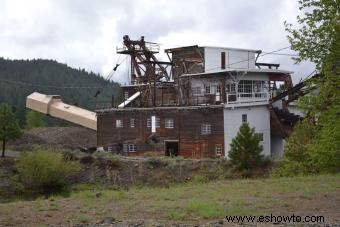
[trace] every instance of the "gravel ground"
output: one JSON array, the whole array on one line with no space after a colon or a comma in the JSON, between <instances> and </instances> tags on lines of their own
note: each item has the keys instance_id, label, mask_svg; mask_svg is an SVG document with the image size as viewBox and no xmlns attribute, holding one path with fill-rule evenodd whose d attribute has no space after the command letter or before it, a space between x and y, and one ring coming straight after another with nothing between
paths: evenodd
<instances>
[{"instance_id":1,"label":"gravel ground","mask_svg":"<svg viewBox=\"0 0 340 227\"><path fill-rule=\"evenodd\" d=\"M19 139L9 143L10 150L21 151L31 149L37 145L42 145L60 148L65 148L72 149L80 147L96 147L96 132L92 130L80 127L47 127L45 128L37 128L25 131L23 136Z\"/></svg>"}]
</instances>

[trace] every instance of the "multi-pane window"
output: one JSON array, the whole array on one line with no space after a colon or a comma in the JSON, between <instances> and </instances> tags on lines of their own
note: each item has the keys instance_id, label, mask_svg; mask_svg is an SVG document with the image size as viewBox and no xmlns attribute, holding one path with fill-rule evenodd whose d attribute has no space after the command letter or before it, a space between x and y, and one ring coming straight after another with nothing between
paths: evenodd
<instances>
[{"instance_id":1,"label":"multi-pane window","mask_svg":"<svg viewBox=\"0 0 340 227\"><path fill-rule=\"evenodd\" d=\"M247 123L247 114L242 114L242 123Z\"/></svg>"},{"instance_id":2,"label":"multi-pane window","mask_svg":"<svg viewBox=\"0 0 340 227\"><path fill-rule=\"evenodd\" d=\"M205 123L204 122L201 126L201 133L202 135L206 135L211 134L211 124Z\"/></svg>"},{"instance_id":3,"label":"multi-pane window","mask_svg":"<svg viewBox=\"0 0 340 227\"><path fill-rule=\"evenodd\" d=\"M234 83L228 83L230 84L226 84L226 92L229 93L234 93L236 90L236 84Z\"/></svg>"},{"instance_id":4,"label":"multi-pane window","mask_svg":"<svg viewBox=\"0 0 340 227\"><path fill-rule=\"evenodd\" d=\"M165 119L165 128L171 129L174 128L174 120L172 119Z\"/></svg>"},{"instance_id":5,"label":"multi-pane window","mask_svg":"<svg viewBox=\"0 0 340 227\"><path fill-rule=\"evenodd\" d=\"M160 128L160 118L156 117L156 128Z\"/></svg>"},{"instance_id":6,"label":"multi-pane window","mask_svg":"<svg viewBox=\"0 0 340 227\"><path fill-rule=\"evenodd\" d=\"M116 122L116 128L123 128L123 120L121 119L117 119Z\"/></svg>"},{"instance_id":7,"label":"multi-pane window","mask_svg":"<svg viewBox=\"0 0 340 227\"><path fill-rule=\"evenodd\" d=\"M215 153L217 157L218 155L218 157L222 155L222 144L215 144Z\"/></svg>"},{"instance_id":8,"label":"multi-pane window","mask_svg":"<svg viewBox=\"0 0 340 227\"><path fill-rule=\"evenodd\" d=\"M133 128L135 127L135 120L136 119L132 118L130 120L130 127Z\"/></svg>"},{"instance_id":9,"label":"multi-pane window","mask_svg":"<svg viewBox=\"0 0 340 227\"><path fill-rule=\"evenodd\" d=\"M206 85L205 88L205 94L211 94L211 87L208 85Z\"/></svg>"},{"instance_id":10,"label":"multi-pane window","mask_svg":"<svg viewBox=\"0 0 340 227\"><path fill-rule=\"evenodd\" d=\"M201 96L201 87L193 87L192 90L192 95L195 96Z\"/></svg>"},{"instance_id":11,"label":"multi-pane window","mask_svg":"<svg viewBox=\"0 0 340 227\"><path fill-rule=\"evenodd\" d=\"M128 144L128 152L136 152L137 150L136 144Z\"/></svg>"},{"instance_id":12,"label":"multi-pane window","mask_svg":"<svg viewBox=\"0 0 340 227\"><path fill-rule=\"evenodd\" d=\"M125 100L127 100L129 97L129 93L130 92L126 91L125 90L124 95Z\"/></svg>"},{"instance_id":13,"label":"multi-pane window","mask_svg":"<svg viewBox=\"0 0 340 227\"><path fill-rule=\"evenodd\" d=\"M262 143L263 141L263 133L255 133L255 134L259 139Z\"/></svg>"},{"instance_id":14,"label":"multi-pane window","mask_svg":"<svg viewBox=\"0 0 340 227\"><path fill-rule=\"evenodd\" d=\"M137 147L136 144L123 144L123 152L136 152L137 151Z\"/></svg>"},{"instance_id":15,"label":"multi-pane window","mask_svg":"<svg viewBox=\"0 0 340 227\"><path fill-rule=\"evenodd\" d=\"M238 85L238 92L243 93L252 93L252 81L250 80L241 80Z\"/></svg>"},{"instance_id":16,"label":"multi-pane window","mask_svg":"<svg viewBox=\"0 0 340 227\"><path fill-rule=\"evenodd\" d=\"M219 89L220 91L219 85L212 84L206 85L205 86L205 94L216 94L216 92L221 92L217 90Z\"/></svg>"},{"instance_id":17,"label":"multi-pane window","mask_svg":"<svg viewBox=\"0 0 340 227\"><path fill-rule=\"evenodd\" d=\"M266 85L265 81L246 80L242 80L238 83L237 90L240 93L261 93L266 92ZM226 92L230 93L231 92L235 92L235 83L229 83L227 84L226 85Z\"/></svg>"},{"instance_id":18,"label":"multi-pane window","mask_svg":"<svg viewBox=\"0 0 340 227\"><path fill-rule=\"evenodd\" d=\"M128 152L128 144L123 144L123 152Z\"/></svg>"},{"instance_id":19,"label":"multi-pane window","mask_svg":"<svg viewBox=\"0 0 340 227\"><path fill-rule=\"evenodd\" d=\"M216 87L216 93L221 93L221 87L219 83Z\"/></svg>"},{"instance_id":20,"label":"multi-pane window","mask_svg":"<svg viewBox=\"0 0 340 227\"><path fill-rule=\"evenodd\" d=\"M160 128L160 118L156 117L156 128ZM151 128L151 118L147 118L147 127L150 128Z\"/></svg>"}]
</instances>

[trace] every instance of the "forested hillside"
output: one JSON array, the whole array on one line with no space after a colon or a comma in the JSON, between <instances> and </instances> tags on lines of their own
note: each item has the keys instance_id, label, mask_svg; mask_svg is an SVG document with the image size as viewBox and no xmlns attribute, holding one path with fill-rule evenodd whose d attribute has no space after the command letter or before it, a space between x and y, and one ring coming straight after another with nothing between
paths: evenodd
<instances>
[{"instance_id":1,"label":"forested hillside","mask_svg":"<svg viewBox=\"0 0 340 227\"><path fill-rule=\"evenodd\" d=\"M40 59L34 60L11 60L0 58L0 104L7 103L13 106L22 126L25 125L25 113L26 115L25 100L26 96L36 91L46 94L54 94L61 95L63 101L70 104L74 104L87 109L94 110L96 105L99 106L105 103L108 104L112 102L112 94L117 100L119 91L119 84L112 82L108 82L98 74L86 72L84 69L75 69L63 64L57 62L53 60L44 60ZM99 90L101 91L96 102L95 95Z\"/></svg>"}]
</instances>

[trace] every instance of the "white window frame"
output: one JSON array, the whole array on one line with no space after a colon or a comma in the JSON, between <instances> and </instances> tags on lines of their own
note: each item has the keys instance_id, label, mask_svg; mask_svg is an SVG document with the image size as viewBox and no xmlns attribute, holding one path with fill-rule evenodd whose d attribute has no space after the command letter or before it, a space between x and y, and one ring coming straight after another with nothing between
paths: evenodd
<instances>
[{"instance_id":1,"label":"white window frame","mask_svg":"<svg viewBox=\"0 0 340 227\"><path fill-rule=\"evenodd\" d=\"M130 126L131 128L135 128L135 120L136 119L132 118L130 120Z\"/></svg>"},{"instance_id":2,"label":"white window frame","mask_svg":"<svg viewBox=\"0 0 340 227\"><path fill-rule=\"evenodd\" d=\"M205 94L211 94L211 86L210 85L206 85L205 88Z\"/></svg>"},{"instance_id":3,"label":"white window frame","mask_svg":"<svg viewBox=\"0 0 340 227\"><path fill-rule=\"evenodd\" d=\"M123 121L122 119L116 119L116 128L123 128L123 124L124 126Z\"/></svg>"},{"instance_id":4,"label":"white window frame","mask_svg":"<svg viewBox=\"0 0 340 227\"><path fill-rule=\"evenodd\" d=\"M216 156L220 157L221 155L222 157L222 144L215 144L215 152Z\"/></svg>"},{"instance_id":5,"label":"white window frame","mask_svg":"<svg viewBox=\"0 0 340 227\"><path fill-rule=\"evenodd\" d=\"M205 94L216 94L217 90L217 85L213 84L208 84L210 85L205 85Z\"/></svg>"},{"instance_id":6,"label":"white window frame","mask_svg":"<svg viewBox=\"0 0 340 227\"><path fill-rule=\"evenodd\" d=\"M156 128L160 128L160 118L158 117L156 117ZM147 128L151 128L151 117L150 117L148 118L147 119Z\"/></svg>"},{"instance_id":7,"label":"white window frame","mask_svg":"<svg viewBox=\"0 0 340 227\"><path fill-rule=\"evenodd\" d=\"M203 123L201 126L201 134L204 135L210 135L211 133L211 124L207 123Z\"/></svg>"},{"instance_id":8,"label":"white window frame","mask_svg":"<svg viewBox=\"0 0 340 227\"><path fill-rule=\"evenodd\" d=\"M136 144L128 144L128 150L129 154L131 152L136 152L137 150Z\"/></svg>"},{"instance_id":9,"label":"white window frame","mask_svg":"<svg viewBox=\"0 0 340 227\"><path fill-rule=\"evenodd\" d=\"M130 92L126 91L124 93L124 98L126 101L129 97L129 93Z\"/></svg>"},{"instance_id":10,"label":"white window frame","mask_svg":"<svg viewBox=\"0 0 340 227\"><path fill-rule=\"evenodd\" d=\"M128 152L128 144L123 144L123 152L126 152L124 153Z\"/></svg>"},{"instance_id":11,"label":"white window frame","mask_svg":"<svg viewBox=\"0 0 340 227\"><path fill-rule=\"evenodd\" d=\"M158 117L156 117L156 128L160 128L160 118Z\"/></svg>"},{"instance_id":12,"label":"white window frame","mask_svg":"<svg viewBox=\"0 0 340 227\"><path fill-rule=\"evenodd\" d=\"M241 119L242 123L247 123L248 121L248 115L246 114L242 114Z\"/></svg>"},{"instance_id":13,"label":"white window frame","mask_svg":"<svg viewBox=\"0 0 340 227\"><path fill-rule=\"evenodd\" d=\"M173 129L174 127L174 119L170 118L166 118L168 119L165 119L165 128L169 129Z\"/></svg>"}]
</instances>

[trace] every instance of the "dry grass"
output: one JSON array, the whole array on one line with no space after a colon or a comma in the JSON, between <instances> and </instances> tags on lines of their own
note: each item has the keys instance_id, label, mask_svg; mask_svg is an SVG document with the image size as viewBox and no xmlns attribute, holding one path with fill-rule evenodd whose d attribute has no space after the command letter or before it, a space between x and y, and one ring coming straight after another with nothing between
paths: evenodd
<instances>
[{"instance_id":1,"label":"dry grass","mask_svg":"<svg viewBox=\"0 0 340 227\"><path fill-rule=\"evenodd\" d=\"M94 222L101 220L105 217L114 217L119 220L142 219L150 219L174 221L184 221L190 223L195 223L213 219L222 219L227 215L246 215L289 214L293 213L303 215L314 214L318 213L332 219L340 219L340 215L335 211L340 209L340 174L335 175L326 175L289 178L274 178L250 180L251 179L214 181L209 183L201 183L197 182L178 185L169 188L159 187L151 187L133 188L129 190L114 190L85 186L65 198L59 196L48 199L38 199L34 201L21 201L5 204L0 204L0 225L12 224L17 225L24 223L49 223L53 224L82 223Z\"/></svg>"}]
</instances>

